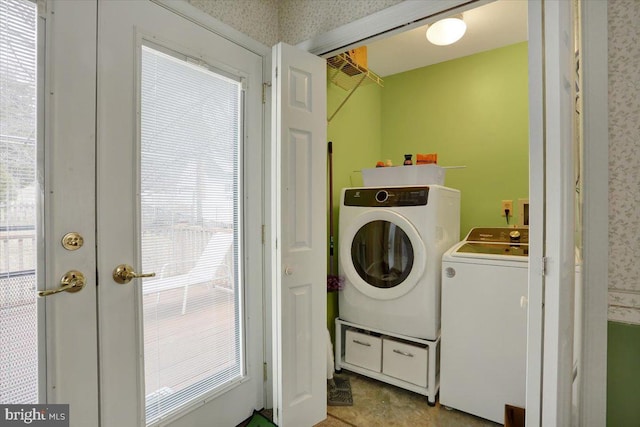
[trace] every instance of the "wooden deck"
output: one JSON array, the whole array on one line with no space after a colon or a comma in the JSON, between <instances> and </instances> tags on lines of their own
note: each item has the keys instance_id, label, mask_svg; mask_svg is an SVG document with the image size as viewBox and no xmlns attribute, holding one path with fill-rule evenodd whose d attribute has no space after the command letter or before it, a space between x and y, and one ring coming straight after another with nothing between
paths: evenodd
<instances>
[{"instance_id":1,"label":"wooden deck","mask_svg":"<svg viewBox=\"0 0 640 427\"><path fill-rule=\"evenodd\" d=\"M237 356L242 337L236 343L235 334L238 325L236 321L234 295L227 287L210 284L190 285L186 313L182 314L184 291L180 288L144 295L143 300L146 395L156 392L175 393L236 365ZM37 327L35 274L17 277L0 278L0 378L0 401L4 403L34 403L37 395Z\"/></svg>"}]
</instances>

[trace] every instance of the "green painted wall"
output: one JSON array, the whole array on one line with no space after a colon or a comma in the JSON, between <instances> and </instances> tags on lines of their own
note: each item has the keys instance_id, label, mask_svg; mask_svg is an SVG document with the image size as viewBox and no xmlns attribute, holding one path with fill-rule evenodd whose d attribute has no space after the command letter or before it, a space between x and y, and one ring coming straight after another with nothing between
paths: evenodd
<instances>
[{"instance_id":1,"label":"green painted wall","mask_svg":"<svg viewBox=\"0 0 640 427\"><path fill-rule=\"evenodd\" d=\"M362 185L361 169L374 167L377 160L393 159L394 164L402 164L404 153L423 153L438 152L440 165L467 165L466 169L448 171L445 184L462 191L461 238L474 226L503 226L506 220L500 214L501 199L512 199L517 211L517 198L528 198L528 108L527 43L510 46L387 77L384 81L384 88L371 84L359 87L328 125L328 139L333 141L334 189L335 262L337 263L338 223L340 192L341 188ZM329 82L327 88L328 117L332 114L348 93ZM329 293L327 323L333 334L333 320L338 314L336 293Z\"/></svg>"},{"instance_id":2,"label":"green painted wall","mask_svg":"<svg viewBox=\"0 0 640 427\"><path fill-rule=\"evenodd\" d=\"M437 153L440 166L466 166L465 169L447 171L444 185L461 190L461 237L465 236L472 226L505 226L507 221L500 215L502 199L513 199L516 212L518 198L528 198L528 73L527 46L525 42L386 77L382 94L382 158L401 164L405 153L420 153Z\"/></svg>"},{"instance_id":3,"label":"green painted wall","mask_svg":"<svg viewBox=\"0 0 640 427\"><path fill-rule=\"evenodd\" d=\"M607 427L635 427L640 426L640 325L633 325L609 322L608 326L607 385Z\"/></svg>"},{"instance_id":4,"label":"green painted wall","mask_svg":"<svg viewBox=\"0 0 640 427\"><path fill-rule=\"evenodd\" d=\"M334 258L336 267L338 261L338 232L340 193L342 188L362 185L361 169L371 167L380 158L381 146L381 94L383 89L374 84L368 84L358 88L339 111L328 125L328 139L333 142L334 193L333 197L334 213L335 245ZM344 100L348 93L330 82L327 86L327 99L328 117L335 112L339 104ZM333 337L334 331L334 318L338 316L337 293L328 293L327 303L328 305L327 322Z\"/></svg>"}]
</instances>

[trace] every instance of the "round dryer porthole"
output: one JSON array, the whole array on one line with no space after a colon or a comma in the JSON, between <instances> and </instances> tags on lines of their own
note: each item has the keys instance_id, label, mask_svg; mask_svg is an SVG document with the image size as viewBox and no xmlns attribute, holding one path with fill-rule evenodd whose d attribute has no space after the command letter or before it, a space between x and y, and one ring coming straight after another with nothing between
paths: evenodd
<instances>
[{"instance_id":1,"label":"round dryer porthole","mask_svg":"<svg viewBox=\"0 0 640 427\"><path fill-rule=\"evenodd\" d=\"M426 253L424 244L414 226L400 214L391 211L378 209L374 211L368 211L355 218L341 234L340 241L340 259L343 271L349 283L364 294L372 298L383 300L395 299L404 295L414 288L424 273L426 262Z\"/></svg>"}]
</instances>

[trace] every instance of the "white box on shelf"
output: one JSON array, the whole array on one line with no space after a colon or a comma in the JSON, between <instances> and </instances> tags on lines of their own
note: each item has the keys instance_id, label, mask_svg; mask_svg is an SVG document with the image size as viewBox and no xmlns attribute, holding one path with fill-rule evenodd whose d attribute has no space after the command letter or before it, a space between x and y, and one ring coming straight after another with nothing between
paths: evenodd
<instances>
[{"instance_id":1,"label":"white box on shelf","mask_svg":"<svg viewBox=\"0 0 640 427\"><path fill-rule=\"evenodd\" d=\"M355 365L377 372L381 372L382 341L379 337L350 330L346 330L345 343L345 362Z\"/></svg>"},{"instance_id":2,"label":"white box on shelf","mask_svg":"<svg viewBox=\"0 0 640 427\"><path fill-rule=\"evenodd\" d=\"M408 344L384 337L383 342L383 367L382 372L387 375L418 385L422 387L427 387L428 349L426 348Z\"/></svg>"},{"instance_id":3,"label":"white box on shelf","mask_svg":"<svg viewBox=\"0 0 640 427\"><path fill-rule=\"evenodd\" d=\"M385 167L362 169L363 183L365 187L386 186L411 185L439 185L444 186L445 180L445 169L435 164L428 164L424 165L415 165L405 166Z\"/></svg>"}]
</instances>

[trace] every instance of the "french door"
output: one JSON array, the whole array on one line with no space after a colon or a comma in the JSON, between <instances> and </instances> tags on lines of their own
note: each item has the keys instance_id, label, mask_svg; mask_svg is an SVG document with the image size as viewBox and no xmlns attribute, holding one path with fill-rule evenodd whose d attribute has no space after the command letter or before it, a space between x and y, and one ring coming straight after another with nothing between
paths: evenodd
<instances>
[{"instance_id":1,"label":"french door","mask_svg":"<svg viewBox=\"0 0 640 427\"><path fill-rule=\"evenodd\" d=\"M98 5L97 152L98 330L100 355L101 417L102 426L147 425L202 425L215 419L219 425L232 427L263 405L262 220L261 172L262 158L262 58L152 2L99 1Z\"/></svg>"},{"instance_id":2,"label":"french door","mask_svg":"<svg viewBox=\"0 0 640 427\"><path fill-rule=\"evenodd\" d=\"M12 153L13 158L31 157L31 182L15 182L2 205L14 204L31 189L31 201L41 199L28 224L19 229L12 223L3 228L2 258L9 270L2 277L2 354L17 353L6 341L5 320L31 324L28 332L19 331L20 346L31 348L29 373L14 364L7 365L13 377L27 376L25 399L19 386L1 395L18 396L7 403L69 403L71 426L205 425L213 420L220 426L234 426L263 405L263 371L262 120L262 90L263 58L152 2L74 1L30 2L26 0L2 0L3 13L20 5L25 11L8 25L17 29L24 20L39 21L25 41L10 41L14 47L31 41L38 63L10 81L22 85L29 69L33 69L28 95L40 118L32 124L39 141ZM16 272L35 276L24 291L32 298L11 294L15 307L5 307L5 284L22 280ZM35 290L58 291L63 277L74 292L52 292L36 300ZM20 251L30 264L12 260L24 245L26 231L33 233L28 250ZM16 316L24 305L30 307L28 322ZM12 177L24 172L13 167ZM24 62L22 50L15 57Z\"/></svg>"}]
</instances>

